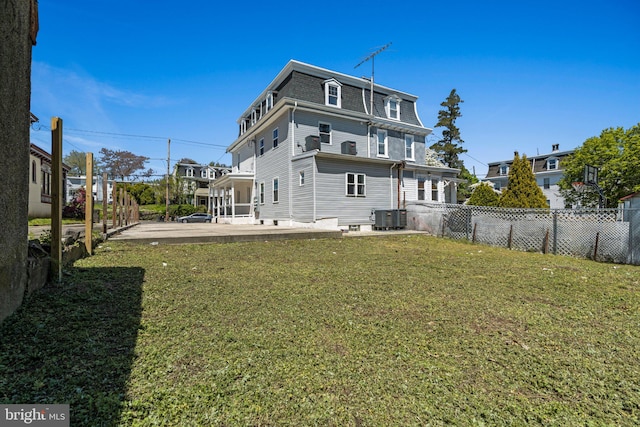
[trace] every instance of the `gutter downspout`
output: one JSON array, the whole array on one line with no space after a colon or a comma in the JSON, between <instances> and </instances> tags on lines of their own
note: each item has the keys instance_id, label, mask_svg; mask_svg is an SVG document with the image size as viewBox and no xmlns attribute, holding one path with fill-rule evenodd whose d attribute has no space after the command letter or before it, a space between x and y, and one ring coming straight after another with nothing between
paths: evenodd
<instances>
[{"instance_id":1,"label":"gutter downspout","mask_svg":"<svg viewBox=\"0 0 640 427\"><path fill-rule=\"evenodd\" d=\"M292 158L295 154L295 114L298 104L296 100L293 109L291 113L291 150L289 159L288 163L289 173L289 204L288 202L289 210L289 218L290 224L293 219L293 183L294 181L292 163Z\"/></svg>"},{"instance_id":2,"label":"gutter downspout","mask_svg":"<svg viewBox=\"0 0 640 427\"><path fill-rule=\"evenodd\" d=\"M367 157L370 158L371 158L371 141L373 138L371 134L371 122L370 120L367 124Z\"/></svg>"},{"instance_id":3,"label":"gutter downspout","mask_svg":"<svg viewBox=\"0 0 640 427\"><path fill-rule=\"evenodd\" d=\"M390 208L394 207L393 206L393 168L398 164L394 163L390 166L389 184L390 186Z\"/></svg>"}]
</instances>

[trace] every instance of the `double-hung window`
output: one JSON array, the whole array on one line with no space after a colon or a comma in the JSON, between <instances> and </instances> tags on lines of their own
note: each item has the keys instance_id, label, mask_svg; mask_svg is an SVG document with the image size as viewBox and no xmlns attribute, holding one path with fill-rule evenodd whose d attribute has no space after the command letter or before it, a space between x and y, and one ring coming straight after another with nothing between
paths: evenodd
<instances>
[{"instance_id":1,"label":"double-hung window","mask_svg":"<svg viewBox=\"0 0 640 427\"><path fill-rule=\"evenodd\" d=\"M411 135L405 135L405 159L410 160L414 160L414 137Z\"/></svg>"},{"instance_id":2,"label":"double-hung window","mask_svg":"<svg viewBox=\"0 0 640 427\"><path fill-rule=\"evenodd\" d=\"M353 173L346 173L346 196L351 197L366 197L366 178L365 174Z\"/></svg>"},{"instance_id":3,"label":"double-hung window","mask_svg":"<svg viewBox=\"0 0 640 427\"><path fill-rule=\"evenodd\" d=\"M548 159L547 162L547 169L550 170L556 170L558 167L558 160L554 158L552 159Z\"/></svg>"},{"instance_id":4,"label":"double-hung window","mask_svg":"<svg viewBox=\"0 0 640 427\"><path fill-rule=\"evenodd\" d=\"M299 186L304 186L305 182L305 173L304 171L300 171L299 174Z\"/></svg>"},{"instance_id":5,"label":"double-hung window","mask_svg":"<svg viewBox=\"0 0 640 427\"><path fill-rule=\"evenodd\" d=\"M321 123L323 122L319 123L318 127L320 142L323 143L331 144L332 141L331 138L332 129L331 124L327 123Z\"/></svg>"},{"instance_id":6,"label":"double-hung window","mask_svg":"<svg viewBox=\"0 0 640 427\"><path fill-rule=\"evenodd\" d=\"M432 179L431 182L432 193L431 200L434 201L439 201L439 181L436 179Z\"/></svg>"},{"instance_id":7,"label":"double-hung window","mask_svg":"<svg viewBox=\"0 0 640 427\"><path fill-rule=\"evenodd\" d=\"M329 79L324 82L325 96L325 104L341 108L341 84L337 80L333 79Z\"/></svg>"},{"instance_id":8,"label":"double-hung window","mask_svg":"<svg viewBox=\"0 0 640 427\"><path fill-rule=\"evenodd\" d=\"M264 153L264 138L261 138L259 142L259 154L261 157Z\"/></svg>"},{"instance_id":9,"label":"double-hung window","mask_svg":"<svg viewBox=\"0 0 640 427\"><path fill-rule=\"evenodd\" d=\"M275 177L277 178L273 178L273 203L278 203L279 201L279 178Z\"/></svg>"},{"instance_id":10,"label":"double-hung window","mask_svg":"<svg viewBox=\"0 0 640 427\"><path fill-rule=\"evenodd\" d=\"M387 132L383 130L379 130L377 133L377 156L380 157L388 157L388 143Z\"/></svg>"},{"instance_id":11,"label":"double-hung window","mask_svg":"<svg viewBox=\"0 0 640 427\"><path fill-rule=\"evenodd\" d=\"M190 167L186 169L186 177L194 177L194 169Z\"/></svg>"},{"instance_id":12,"label":"double-hung window","mask_svg":"<svg viewBox=\"0 0 640 427\"><path fill-rule=\"evenodd\" d=\"M278 128L275 128L272 133L273 148L277 148L278 144L279 144L279 132Z\"/></svg>"},{"instance_id":13,"label":"double-hung window","mask_svg":"<svg viewBox=\"0 0 640 427\"><path fill-rule=\"evenodd\" d=\"M509 169L508 165L500 165L499 168L499 175L503 176L508 175Z\"/></svg>"},{"instance_id":14,"label":"double-hung window","mask_svg":"<svg viewBox=\"0 0 640 427\"><path fill-rule=\"evenodd\" d=\"M396 120L400 120L400 103L401 101L399 97L395 95L385 98L385 107L386 113L388 118Z\"/></svg>"},{"instance_id":15,"label":"double-hung window","mask_svg":"<svg viewBox=\"0 0 640 427\"><path fill-rule=\"evenodd\" d=\"M260 182L259 187L259 202L260 204L264 204L265 202L265 182Z\"/></svg>"}]
</instances>

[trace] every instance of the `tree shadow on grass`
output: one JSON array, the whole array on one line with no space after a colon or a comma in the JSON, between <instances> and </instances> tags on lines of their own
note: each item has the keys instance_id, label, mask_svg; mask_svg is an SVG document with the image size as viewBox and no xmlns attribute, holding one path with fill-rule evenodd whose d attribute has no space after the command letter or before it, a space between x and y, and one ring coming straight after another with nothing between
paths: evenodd
<instances>
[{"instance_id":1,"label":"tree shadow on grass","mask_svg":"<svg viewBox=\"0 0 640 427\"><path fill-rule=\"evenodd\" d=\"M140 324L142 291L144 268L71 268L61 284L50 284L35 293L11 316L0 325L0 404L70 404L71 425L101 426L117 424L125 397L127 384L135 356L135 345Z\"/></svg>"}]
</instances>

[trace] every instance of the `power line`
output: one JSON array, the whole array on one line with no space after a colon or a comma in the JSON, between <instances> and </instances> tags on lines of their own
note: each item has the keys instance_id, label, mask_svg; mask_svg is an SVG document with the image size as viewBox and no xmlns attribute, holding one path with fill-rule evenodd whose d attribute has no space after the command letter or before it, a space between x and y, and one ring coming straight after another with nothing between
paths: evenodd
<instances>
[{"instance_id":1,"label":"power line","mask_svg":"<svg viewBox=\"0 0 640 427\"><path fill-rule=\"evenodd\" d=\"M102 135L110 137L130 138L166 140L168 137L161 136L147 135L133 134L110 132L70 128L65 128L65 132ZM198 145L222 148L227 148L227 145L182 139L172 139L172 141L177 141L184 144ZM32 129L36 131L45 130L51 130L45 125L40 124L37 128L32 125Z\"/></svg>"}]
</instances>

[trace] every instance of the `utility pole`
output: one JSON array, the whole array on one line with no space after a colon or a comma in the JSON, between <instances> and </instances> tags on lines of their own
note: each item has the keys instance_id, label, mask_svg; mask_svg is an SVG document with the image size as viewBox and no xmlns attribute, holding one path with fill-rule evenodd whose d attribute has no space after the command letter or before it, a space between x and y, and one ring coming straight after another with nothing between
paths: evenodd
<instances>
[{"instance_id":1,"label":"utility pole","mask_svg":"<svg viewBox=\"0 0 640 427\"><path fill-rule=\"evenodd\" d=\"M360 62L353 68L357 68L364 63L369 60L371 60L372 66L372 70L370 82L371 86L370 93L370 115L373 116L374 114L373 110L374 94L374 65L375 57L380 53L389 47L393 43L390 42L384 46L371 54Z\"/></svg>"},{"instance_id":2,"label":"utility pole","mask_svg":"<svg viewBox=\"0 0 640 427\"><path fill-rule=\"evenodd\" d=\"M166 185L166 205L165 222L169 222L169 191L170 187L169 185L170 163L170 139L169 137L167 144L168 153L167 156L167 164Z\"/></svg>"}]
</instances>

